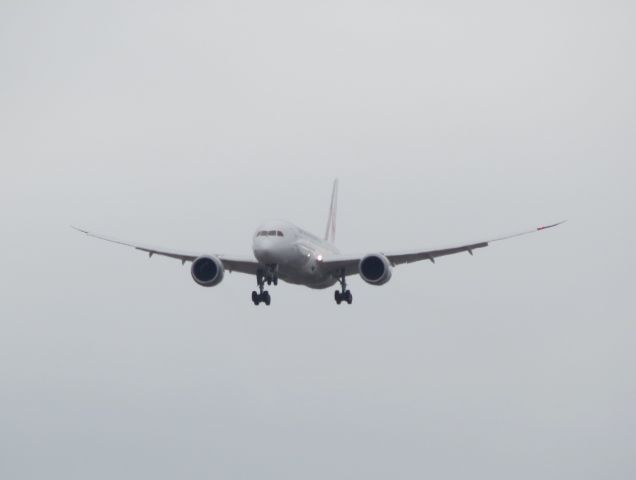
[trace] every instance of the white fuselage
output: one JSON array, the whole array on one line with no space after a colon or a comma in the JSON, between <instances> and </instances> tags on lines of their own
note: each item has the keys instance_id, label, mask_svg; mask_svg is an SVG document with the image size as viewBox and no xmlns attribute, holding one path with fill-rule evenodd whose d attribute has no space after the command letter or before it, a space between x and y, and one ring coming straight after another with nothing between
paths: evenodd
<instances>
[{"instance_id":1,"label":"white fuselage","mask_svg":"<svg viewBox=\"0 0 636 480\"><path fill-rule=\"evenodd\" d=\"M258 228L253 237L253 253L257 260L264 265L275 265L278 270L278 278L288 283L304 285L313 288L329 288L338 281L331 273L324 271L321 264L321 259L340 253L333 245L318 237L288 222L282 221L270 221Z\"/></svg>"}]
</instances>

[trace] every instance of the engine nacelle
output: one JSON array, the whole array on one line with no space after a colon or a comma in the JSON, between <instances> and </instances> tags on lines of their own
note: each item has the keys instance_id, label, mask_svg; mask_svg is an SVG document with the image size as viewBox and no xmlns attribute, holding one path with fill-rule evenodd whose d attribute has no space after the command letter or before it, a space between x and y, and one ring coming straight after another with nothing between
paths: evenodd
<instances>
[{"instance_id":1,"label":"engine nacelle","mask_svg":"<svg viewBox=\"0 0 636 480\"><path fill-rule=\"evenodd\" d=\"M222 263L218 258L211 256L203 256L198 258L192 263L191 272L192 277L197 284L206 287L212 287L218 285L223 280L224 274L224 268Z\"/></svg>"},{"instance_id":2,"label":"engine nacelle","mask_svg":"<svg viewBox=\"0 0 636 480\"><path fill-rule=\"evenodd\" d=\"M392 267L388 259L383 254L370 254L361 259L359 266L360 275L365 282L374 285L382 285L386 283L391 279L392 273Z\"/></svg>"}]
</instances>

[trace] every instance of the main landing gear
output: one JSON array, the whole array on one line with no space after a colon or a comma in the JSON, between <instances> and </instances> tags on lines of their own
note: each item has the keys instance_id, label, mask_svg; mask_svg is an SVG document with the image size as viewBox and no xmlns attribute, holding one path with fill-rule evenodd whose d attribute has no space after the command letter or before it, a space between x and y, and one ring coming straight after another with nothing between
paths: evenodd
<instances>
[{"instance_id":1,"label":"main landing gear","mask_svg":"<svg viewBox=\"0 0 636 480\"><path fill-rule=\"evenodd\" d=\"M252 300L254 304L254 305L258 305L262 302L269 306L271 302L271 297L268 291L263 291L262 286L260 289L260 294L255 291L252 292Z\"/></svg>"},{"instance_id":2,"label":"main landing gear","mask_svg":"<svg viewBox=\"0 0 636 480\"><path fill-rule=\"evenodd\" d=\"M351 291L346 288L346 279L345 272L343 269L340 276L338 280L341 286L341 290L336 290L334 293L334 297L337 304L340 305L344 300L347 304L351 304L353 299Z\"/></svg>"},{"instance_id":3,"label":"main landing gear","mask_svg":"<svg viewBox=\"0 0 636 480\"><path fill-rule=\"evenodd\" d=\"M259 290L258 292L254 291L252 293L252 301L254 305L258 305L262 302L269 306L271 302L271 297L268 291L264 290L265 282L268 286L273 284L276 286L278 283L278 269L276 265L268 265L265 270L261 269L257 270L257 283Z\"/></svg>"}]
</instances>

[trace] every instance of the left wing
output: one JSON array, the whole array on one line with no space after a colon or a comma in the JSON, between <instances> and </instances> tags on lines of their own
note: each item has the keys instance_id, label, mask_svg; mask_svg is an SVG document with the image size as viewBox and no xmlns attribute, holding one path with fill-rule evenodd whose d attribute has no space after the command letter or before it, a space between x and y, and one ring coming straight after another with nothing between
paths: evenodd
<instances>
[{"instance_id":1,"label":"left wing","mask_svg":"<svg viewBox=\"0 0 636 480\"><path fill-rule=\"evenodd\" d=\"M388 253L382 253L388 259L392 266L424 260L429 260L434 264L436 258L463 252L467 252L472 255L474 250L486 247L492 242L504 240L541 231L560 225L566 221L562 221L557 223L536 228L526 231L506 236L480 242L442 248ZM332 257L328 257L322 260L322 264L329 270L336 272L340 272L344 269L345 275L351 275L359 273L359 262L364 257L359 255L349 256L336 255Z\"/></svg>"},{"instance_id":2,"label":"left wing","mask_svg":"<svg viewBox=\"0 0 636 480\"><path fill-rule=\"evenodd\" d=\"M191 253L179 252L167 249L139 245L96 234L73 226L72 228L89 236L102 240L134 248L141 251L148 253L150 257L157 255L181 260L182 264L193 261L199 257L208 254L202 253ZM222 262L225 269L230 272L234 271L249 274L256 274L259 267L258 263L255 259L245 258L223 255L214 255Z\"/></svg>"}]
</instances>

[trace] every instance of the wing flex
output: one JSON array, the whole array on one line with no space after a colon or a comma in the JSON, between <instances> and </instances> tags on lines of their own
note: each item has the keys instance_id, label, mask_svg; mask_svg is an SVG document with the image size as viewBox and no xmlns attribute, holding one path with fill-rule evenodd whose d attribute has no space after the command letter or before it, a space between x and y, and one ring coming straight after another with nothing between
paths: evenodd
<instances>
[{"instance_id":1,"label":"wing flex","mask_svg":"<svg viewBox=\"0 0 636 480\"><path fill-rule=\"evenodd\" d=\"M76 227L72 226L72 228L91 237L113 243L130 247L148 254L151 259L153 255L163 256L180 260L182 264L193 261L199 257L208 254L202 253L197 254L193 253L179 252L167 249L150 247L127 242L101 235ZM225 269L230 272L235 271L241 273L252 274L256 274L260 264L254 259L237 257L224 255L214 255L222 262Z\"/></svg>"},{"instance_id":2,"label":"wing flex","mask_svg":"<svg viewBox=\"0 0 636 480\"><path fill-rule=\"evenodd\" d=\"M565 223L565 221L552 224L538 227L534 229L497 238L480 242L445 248L439 248L427 250L418 250L389 253L383 253L393 266L425 260L435 263L435 258L464 252L468 252L472 256L474 250L487 247L494 242L504 240L538 232L552 228ZM363 256L357 256L337 256L326 258L322 261L322 265L335 272L340 272L344 271L346 275L358 274L359 263Z\"/></svg>"}]
</instances>

